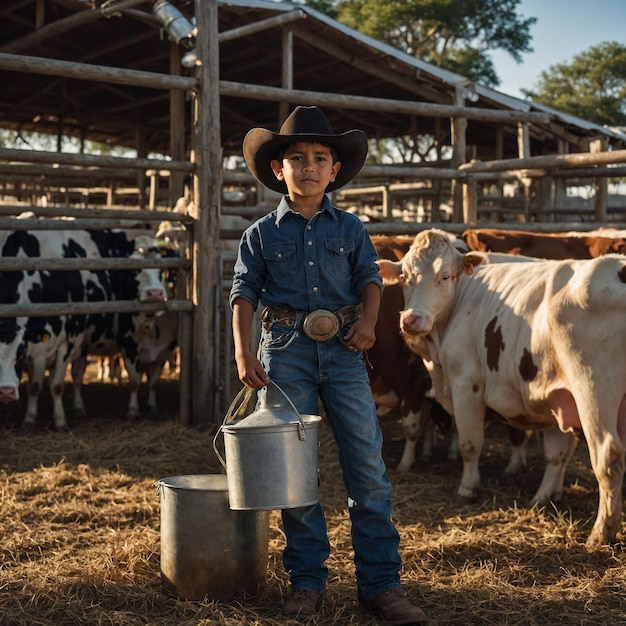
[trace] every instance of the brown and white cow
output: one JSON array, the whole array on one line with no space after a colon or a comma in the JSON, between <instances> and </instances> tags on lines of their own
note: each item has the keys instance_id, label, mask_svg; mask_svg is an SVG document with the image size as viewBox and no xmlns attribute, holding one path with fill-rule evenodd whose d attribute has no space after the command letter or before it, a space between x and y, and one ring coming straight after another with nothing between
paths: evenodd
<instances>
[{"instance_id":1,"label":"brown and white cow","mask_svg":"<svg viewBox=\"0 0 626 626\"><path fill-rule=\"evenodd\" d=\"M474 251L464 255L453 248L447 235L438 229L419 233L402 262L380 261L381 273L388 282L402 282L405 304L401 317L401 329L407 344L434 363L439 374L434 382L437 399L455 416L464 468L457 494L462 501L474 499L479 483L478 459L482 448L485 413L488 407L518 428L545 429L546 473L532 502L542 503L562 495L564 469L575 447L574 433L583 432L588 445L592 467L600 488L597 519L586 543L592 548L614 540L622 519L622 489L626 440L626 259L620 255L609 255L590 260L537 261L480 265L484 257Z\"/></svg>"},{"instance_id":2,"label":"brown and white cow","mask_svg":"<svg viewBox=\"0 0 626 626\"><path fill-rule=\"evenodd\" d=\"M624 231L619 231L612 229L604 229L591 232L542 233L491 228L468 229L463 232L462 237L470 251L493 252L522 255L544 259L589 259L611 253L626 253L626 239L623 235Z\"/></svg>"},{"instance_id":3,"label":"brown and white cow","mask_svg":"<svg viewBox=\"0 0 626 626\"><path fill-rule=\"evenodd\" d=\"M609 255L589 260L540 261L480 265L484 256L474 252L463 255L453 248L446 233L432 229L419 234L402 262L380 261L381 272L388 283L402 282L405 304L399 325L408 345L434 364L435 397L455 416L464 471L457 494L461 501L474 499L479 483L478 461L483 443L485 411L491 409L517 428L545 429L544 445L548 467L533 502L543 502L561 497L565 467L575 447L574 433L582 432L587 440L593 470L599 484L600 498L597 518L586 544L594 547L614 540L622 519L622 488L626 439L626 259L620 255Z\"/></svg>"},{"instance_id":4,"label":"brown and white cow","mask_svg":"<svg viewBox=\"0 0 626 626\"><path fill-rule=\"evenodd\" d=\"M368 350L369 376L378 416L383 416L396 407L401 415L405 441L402 456L396 470L402 473L410 470L417 460L417 445L421 437L422 443L420 461L428 462L431 458L437 426L441 432L451 434L447 457L455 461L458 457L457 439L452 416L433 397L431 378L427 367L421 357L410 350L402 337L399 326L400 314L405 305L401 285L386 285L382 297L376 328L376 340L374 346ZM391 236L375 235L372 240L380 259L401 260L414 240L414 236L398 235ZM507 430L512 445L510 460L503 474L515 475L527 467L526 453L527 441L526 433L509 426ZM512 259L502 254L488 254L489 262L499 262ZM467 251L462 241L449 234L452 244L460 250ZM490 421L499 421L496 415L489 413Z\"/></svg>"},{"instance_id":5,"label":"brown and white cow","mask_svg":"<svg viewBox=\"0 0 626 626\"><path fill-rule=\"evenodd\" d=\"M368 372L378 415L382 417L396 407L401 415L405 442L401 459L396 469L400 472L407 472L415 464L417 443L422 439L421 459L426 462L431 458L435 423L433 417L443 429L451 430L451 417L428 396L431 385L430 377L421 357L411 351L402 338L399 327L399 315L404 305L402 290L399 285L390 285L384 289L375 330L376 342L367 352L369 365ZM390 236L372 236L372 241L380 258L395 260L402 259L415 237L402 235ZM456 442L454 438L448 455L453 459L457 459Z\"/></svg>"}]
</instances>

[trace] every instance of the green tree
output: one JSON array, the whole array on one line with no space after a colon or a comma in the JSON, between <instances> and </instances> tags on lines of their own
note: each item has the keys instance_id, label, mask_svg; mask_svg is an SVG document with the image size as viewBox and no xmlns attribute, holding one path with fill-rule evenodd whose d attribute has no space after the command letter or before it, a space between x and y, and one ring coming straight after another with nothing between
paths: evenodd
<instances>
[{"instance_id":1,"label":"green tree","mask_svg":"<svg viewBox=\"0 0 626 626\"><path fill-rule=\"evenodd\" d=\"M574 57L570 63L557 64L542 72L534 89L521 91L534 101L557 109L570 114L602 125L617 126L626 126L626 47L616 42L604 42Z\"/></svg>"},{"instance_id":2,"label":"green tree","mask_svg":"<svg viewBox=\"0 0 626 626\"><path fill-rule=\"evenodd\" d=\"M537 21L535 17L525 18L516 13L521 0L300 0L305 4L325 13L343 23L424 61L458 73L478 82L496 87L500 82L489 54L493 49L506 50L516 61L521 62L523 52L532 52L530 28Z\"/></svg>"}]
</instances>

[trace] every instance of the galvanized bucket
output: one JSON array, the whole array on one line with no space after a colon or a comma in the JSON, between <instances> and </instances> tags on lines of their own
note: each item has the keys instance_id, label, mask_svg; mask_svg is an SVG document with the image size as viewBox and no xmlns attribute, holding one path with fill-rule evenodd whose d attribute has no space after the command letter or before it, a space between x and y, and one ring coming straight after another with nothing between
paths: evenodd
<instances>
[{"instance_id":1,"label":"galvanized bucket","mask_svg":"<svg viewBox=\"0 0 626 626\"><path fill-rule=\"evenodd\" d=\"M213 441L215 452L226 470L231 510L260 510L283 509L310 506L318 502L318 468L320 415L300 415L290 400L276 383L270 382L262 399L258 410L241 420L232 421L235 415L240 415L246 408L253 390L246 388L242 389L233 401ZM219 454L215 443L221 431L223 435L226 461Z\"/></svg>"},{"instance_id":2,"label":"galvanized bucket","mask_svg":"<svg viewBox=\"0 0 626 626\"><path fill-rule=\"evenodd\" d=\"M164 478L156 483L161 506L161 580L164 593L193 601L212 600L227 601L236 596L254 596L265 586L268 557L269 533L269 511L234 511L229 508L227 477L222 474L204 475L188 475Z\"/></svg>"}]
</instances>

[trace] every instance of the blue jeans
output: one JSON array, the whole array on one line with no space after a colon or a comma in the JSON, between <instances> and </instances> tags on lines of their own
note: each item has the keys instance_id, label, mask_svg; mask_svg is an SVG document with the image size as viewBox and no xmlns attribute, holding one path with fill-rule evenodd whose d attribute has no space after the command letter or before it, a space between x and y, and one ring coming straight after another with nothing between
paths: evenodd
<instances>
[{"instance_id":1,"label":"blue jeans","mask_svg":"<svg viewBox=\"0 0 626 626\"><path fill-rule=\"evenodd\" d=\"M311 340L301 331L275 325L269 331L261 330L260 359L273 381L285 392L300 414L319 414L318 398L322 402L327 420L336 441L344 485L347 491L358 595L359 600L368 601L388 590L401 587L399 574L402 564L398 550L399 534L391 519L392 507L392 491L382 456L382 435L376 414L363 354L350 351L337 336L323 343ZM312 506L282 510L282 520L287 542L283 555L283 564L290 577L292 589L311 589L321 594L325 592L328 572L325 562L330 553L324 513L321 503Z\"/></svg>"}]
</instances>

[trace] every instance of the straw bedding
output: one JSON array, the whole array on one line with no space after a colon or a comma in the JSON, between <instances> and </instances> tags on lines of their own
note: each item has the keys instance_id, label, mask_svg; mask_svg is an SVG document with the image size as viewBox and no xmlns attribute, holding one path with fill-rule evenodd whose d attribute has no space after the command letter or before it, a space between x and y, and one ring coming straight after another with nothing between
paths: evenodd
<instances>
[{"instance_id":1,"label":"straw bedding","mask_svg":"<svg viewBox=\"0 0 626 626\"><path fill-rule=\"evenodd\" d=\"M177 423L177 380L164 380L160 386L161 417L128 424L123 418L126 395L120 387L91 383L84 396L93 413L64 436L42 428L28 435L17 429L21 406L0 407L2 429L0 445L0 623L8 625L180 625L269 626L287 623L279 611L290 588L280 562L283 542L278 513L272 511L267 586L256 598L239 598L227 603L181 601L165 595L161 589L159 558L160 511L154 485L159 478L194 473L216 473L221 470L212 448L212 434ZM580 444L567 472L563 506L529 510L524 506L537 487L543 470L539 440L533 439L529 452L530 469L512 481L498 478L507 461L508 445L503 432L491 427L482 461L483 491L478 504L457 509L449 501L460 476L460 463L446 461L445 441L440 440L432 464L420 464L405 476L389 472L394 486L394 516L402 538L403 582L408 595L429 613L432 625L529 626L542 624L611 625L626 624L626 558L621 544L590 552L583 546L596 514L597 490L584 443ZM327 428L321 425L321 496L326 508L332 548L329 585L323 612L314 623L324 626L380 624L356 606L349 525L334 444ZM403 447L401 424L394 416L383 419L384 454L390 468L397 464Z\"/></svg>"}]
</instances>

